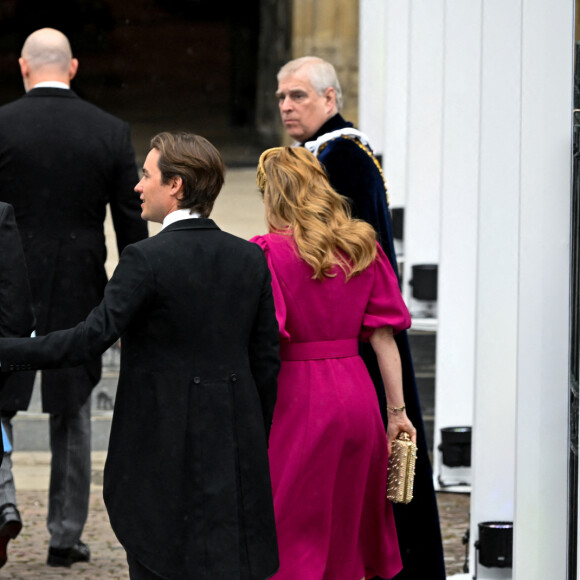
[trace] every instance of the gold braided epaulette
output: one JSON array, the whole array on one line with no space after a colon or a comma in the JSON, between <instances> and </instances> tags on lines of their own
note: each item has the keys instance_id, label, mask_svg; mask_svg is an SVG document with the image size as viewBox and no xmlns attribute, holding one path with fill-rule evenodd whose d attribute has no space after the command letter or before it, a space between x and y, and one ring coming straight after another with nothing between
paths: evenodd
<instances>
[{"instance_id":1,"label":"gold braided epaulette","mask_svg":"<svg viewBox=\"0 0 580 580\"><path fill-rule=\"evenodd\" d=\"M347 135L343 135L341 136L327 141L321 145L318 150L318 156L324 150L329 143L338 139L347 139L353 142L370 157L380 174L384 185L387 202L388 207L390 207L390 203L388 190L385 177L381 166L378 160L370 149L367 147L359 140L355 137Z\"/></svg>"}]
</instances>

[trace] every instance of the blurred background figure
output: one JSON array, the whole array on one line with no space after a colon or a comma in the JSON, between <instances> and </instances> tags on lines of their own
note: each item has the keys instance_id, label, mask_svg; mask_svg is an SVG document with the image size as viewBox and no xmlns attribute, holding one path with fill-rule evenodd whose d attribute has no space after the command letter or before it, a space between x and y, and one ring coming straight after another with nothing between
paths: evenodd
<instances>
[{"instance_id":1,"label":"blurred background figure","mask_svg":"<svg viewBox=\"0 0 580 580\"><path fill-rule=\"evenodd\" d=\"M29 336L34 328L34 316L25 260L20 237L15 221L13 208L8 204L0 202L0 275L0 337L20 337ZM16 505L12 475L10 467L12 434L9 421L2 420L2 439L6 439L3 453L0 457L0 527L0 568L7 562L7 543L18 536L22 528L22 521ZM19 409L25 409L18 387L14 382L15 376L0 375L0 411L8 417L14 414Z\"/></svg>"}]
</instances>

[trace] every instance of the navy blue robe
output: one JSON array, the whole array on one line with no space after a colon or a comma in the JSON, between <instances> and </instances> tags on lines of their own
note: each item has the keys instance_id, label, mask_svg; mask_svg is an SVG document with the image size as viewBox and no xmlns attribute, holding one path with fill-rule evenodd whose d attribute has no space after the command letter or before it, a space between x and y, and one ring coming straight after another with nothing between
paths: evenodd
<instances>
[{"instance_id":1,"label":"navy blue robe","mask_svg":"<svg viewBox=\"0 0 580 580\"><path fill-rule=\"evenodd\" d=\"M402 363L404 399L408 416L417 430L418 451L413 499L410 504L393 504L397 530L404 569L395 580L444 580L446 576L437 503L433 484L433 480L412 359L407 334L405 330L395 336ZM370 148L362 146L361 142L349 137L339 137L322 144L317 152L318 159L324 167L334 189L351 200L353 217L363 219L372 225L377 233L379 242L389 258L394 270L398 274L391 219L383 176L379 165ZM360 351L377 390L384 422L387 422L385 394L375 354L369 343L361 343ZM330 132L353 126L338 114L325 123L309 141L313 141Z\"/></svg>"}]
</instances>

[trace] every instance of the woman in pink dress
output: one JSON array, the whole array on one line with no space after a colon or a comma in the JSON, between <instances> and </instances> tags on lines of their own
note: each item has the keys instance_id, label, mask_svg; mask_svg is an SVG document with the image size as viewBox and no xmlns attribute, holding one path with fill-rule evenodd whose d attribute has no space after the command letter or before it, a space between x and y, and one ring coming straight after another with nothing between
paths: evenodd
<instances>
[{"instance_id":1,"label":"woman in pink dress","mask_svg":"<svg viewBox=\"0 0 580 580\"><path fill-rule=\"evenodd\" d=\"M415 440L415 429L406 416L402 390L401 365L393 334L410 326L410 317L400 293L397 279L369 224L351 219L347 201L332 189L317 159L304 148L279 147L265 151L260 158L257 176L259 188L264 198L269 233L251 239L262 247L269 263L280 334L282 364L278 384L278 396L270 436L269 453L281 567L274 580L360 580L378 576L389 580L402 569L391 504L385 499L388 454L392 441L404 430ZM373 384L358 351L358 340L369 341L376 351L386 392L389 421L386 437Z\"/></svg>"}]
</instances>

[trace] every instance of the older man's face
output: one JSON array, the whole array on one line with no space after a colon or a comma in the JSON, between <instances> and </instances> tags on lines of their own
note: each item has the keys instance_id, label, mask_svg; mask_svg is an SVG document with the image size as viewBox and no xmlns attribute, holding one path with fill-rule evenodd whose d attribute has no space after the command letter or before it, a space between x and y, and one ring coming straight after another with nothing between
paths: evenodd
<instances>
[{"instance_id":1,"label":"older man's face","mask_svg":"<svg viewBox=\"0 0 580 580\"><path fill-rule=\"evenodd\" d=\"M278 101L282 121L289 135L294 139L300 142L304 142L311 138L327 120L337 112L335 105L335 96L333 88L327 88L323 95L317 94L308 77L307 70L303 68L293 74L283 77L279 82L276 94Z\"/></svg>"}]
</instances>

